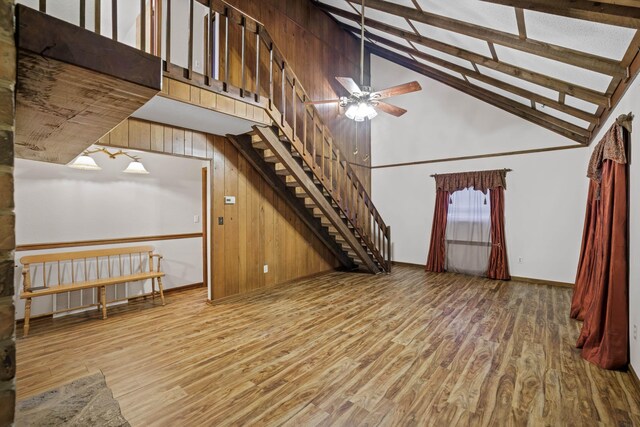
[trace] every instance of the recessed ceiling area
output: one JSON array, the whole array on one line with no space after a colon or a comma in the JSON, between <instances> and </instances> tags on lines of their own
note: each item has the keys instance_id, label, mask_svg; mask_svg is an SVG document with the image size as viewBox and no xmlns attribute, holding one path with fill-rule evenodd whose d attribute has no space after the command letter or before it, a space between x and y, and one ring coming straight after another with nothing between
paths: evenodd
<instances>
[{"instance_id":1,"label":"recessed ceiling area","mask_svg":"<svg viewBox=\"0 0 640 427\"><path fill-rule=\"evenodd\" d=\"M219 135L225 135L229 134L236 135L246 133L251 131L253 126L258 123L225 114L168 98L161 95L157 95L135 112L132 117L146 120Z\"/></svg>"},{"instance_id":2,"label":"recessed ceiling area","mask_svg":"<svg viewBox=\"0 0 640 427\"><path fill-rule=\"evenodd\" d=\"M556 132L581 144L589 144L624 93L640 68L640 33L640 4L610 0L602 2L606 7L594 2L568 2L562 5L546 0L365 0L365 41L369 52L425 75ZM360 38L361 0L316 0L316 4L356 37Z\"/></svg>"}]
</instances>

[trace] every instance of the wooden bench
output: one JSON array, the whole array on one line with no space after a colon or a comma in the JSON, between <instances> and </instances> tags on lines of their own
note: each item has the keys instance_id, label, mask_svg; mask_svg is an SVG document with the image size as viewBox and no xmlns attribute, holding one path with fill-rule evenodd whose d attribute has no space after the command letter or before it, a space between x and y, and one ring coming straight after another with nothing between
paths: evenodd
<instances>
[{"instance_id":1,"label":"wooden bench","mask_svg":"<svg viewBox=\"0 0 640 427\"><path fill-rule=\"evenodd\" d=\"M19 298L25 299L24 337L28 335L32 298L42 296L87 289L96 288L99 292L99 298L96 298L96 303L84 306L81 308L96 306L102 309L103 320L107 318L106 286L151 279L152 283L152 291L150 295L155 298L156 290L155 284L157 280L160 297L163 305L165 304L162 280L164 274L160 270L161 255L153 253L153 246L135 246L95 250L54 253L26 256L19 259L23 266L23 290ZM78 306L57 311L54 313L76 310ZM90 267L95 264L94 275L89 274ZM144 260L147 260L148 270L143 271ZM157 258L157 266L154 270L154 258ZM54 276L53 281L49 276Z\"/></svg>"}]
</instances>

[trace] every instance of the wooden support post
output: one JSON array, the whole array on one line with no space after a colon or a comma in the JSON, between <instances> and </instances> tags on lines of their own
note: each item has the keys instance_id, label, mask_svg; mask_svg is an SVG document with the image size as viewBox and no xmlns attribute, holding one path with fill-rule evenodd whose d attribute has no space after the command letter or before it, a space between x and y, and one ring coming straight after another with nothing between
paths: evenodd
<instances>
[{"instance_id":1,"label":"wooden support post","mask_svg":"<svg viewBox=\"0 0 640 427\"><path fill-rule=\"evenodd\" d=\"M80 0L79 9L79 23L81 28L85 29L86 27L86 0Z\"/></svg>"},{"instance_id":2,"label":"wooden support post","mask_svg":"<svg viewBox=\"0 0 640 427\"><path fill-rule=\"evenodd\" d=\"M286 71L285 67L286 63L282 62L281 71L281 86L282 102L281 121L281 125L284 126L286 122Z\"/></svg>"},{"instance_id":3,"label":"wooden support post","mask_svg":"<svg viewBox=\"0 0 640 427\"><path fill-rule=\"evenodd\" d=\"M246 19L243 15L241 18L241 79L240 96L245 98L246 94Z\"/></svg>"},{"instance_id":4,"label":"wooden support post","mask_svg":"<svg viewBox=\"0 0 640 427\"><path fill-rule=\"evenodd\" d=\"M146 0L140 0L140 50L146 53Z\"/></svg>"},{"instance_id":5,"label":"wooden support post","mask_svg":"<svg viewBox=\"0 0 640 427\"><path fill-rule=\"evenodd\" d=\"M326 156L325 151L325 127L323 124L321 127L321 163L320 161L321 169L321 177L322 181L325 181L326 171L325 164L326 166L325 160Z\"/></svg>"},{"instance_id":6,"label":"wooden support post","mask_svg":"<svg viewBox=\"0 0 640 427\"><path fill-rule=\"evenodd\" d=\"M307 142L308 136L307 129L308 111L308 107L306 103L307 100L306 95L303 95L303 128L302 147L303 149L302 154L303 158L306 154L307 150Z\"/></svg>"},{"instance_id":7,"label":"wooden support post","mask_svg":"<svg viewBox=\"0 0 640 427\"><path fill-rule=\"evenodd\" d=\"M193 33L194 25L193 20L194 22L194 0L189 0L189 21L188 54L188 65L187 78L192 80L193 72L193 52L194 38Z\"/></svg>"},{"instance_id":8,"label":"wooden support post","mask_svg":"<svg viewBox=\"0 0 640 427\"><path fill-rule=\"evenodd\" d=\"M172 0L167 0L167 9L166 14L167 12L166 25L166 51L165 60L168 65L171 61L171 4Z\"/></svg>"},{"instance_id":9,"label":"wooden support post","mask_svg":"<svg viewBox=\"0 0 640 427\"><path fill-rule=\"evenodd\" d=\"M101 33L101 0L95 0L94 7L94 31L95 33L100 35Z\"/></svg>"},{"instance_id":10,"label":"wooden support post","mask_svg":"<svg viewBox=\"0 0 640 427\"><path fill-rule=\"evenodd\" d=\"M391 255L391 235L390 226L387 226L386 232L387 242L387 249L386 253L387 257L387 273L391 273L392 258Z\"/></svg>"},{"instance_id":11,"label":"wooden support post","mask_svg":"<svg viewBox=\"0 0 640 427\"><path fill-rule=\"evenodd\" d=\"M260 29L261 27L256 23L257 28L256 31L256 56L255 79L255 85L254 100L259 103L260 100L260 54L261 48Z\"/></svg>"},{"instance_id":12,"label":"wooden support post","mask_svg":"<svg viewBox=\"0 0 640 427\"><path fill-rule=\"evenodd\" d=\"M269 56L270 54L269 62L269 105L270 109L273 109L274 87L273 70L274 54L273 45L274 44L270 43L269 48Z\"/></svg>"},{"instance_id":13,"label":"wooden support post","mask_svg":"<svg viewBox=\"0 0 640 427\"><path fill-rule=\"evenodd\" d=\"M292 113L293 135L293 140L292 142L296 140L297 136L297 101L296 85L297 83L296 79L294 78L292 82Z\"/></svg>"},{"instance_id":14,"label":"wooden support post","mask_svg":"<svg viewBox=\"0 0 640 427\"><path fill-rule=\"evenodd\" d=\"M111 0L112 4L112 39L116 41L118 41L118 10L117 6L118 0Z\"/></svg>"},{"instance_id":15,"label":"wooden support post","mask_svg":"<svg viewBox=\"0 0 640 427\"><path fill-rule=\"evenodd\" d=\"M203 26L203 69L203 73L205 77L205 84L209 85L211 84L210 61L209 54L210 50L209 43L210 20L208 15L204 17Z\"/></svg>"},{"instance_id":16,"label":"wooden support post","mask_svg":"<svg viewBox=\"0 0 640 427\"><path fill-rule=\"evenodd\" d=\"M225 44L224 51L224 68L225 70L224 75L223 90L228 93L230 80L229 75L229 11L226 6L224 10L225 22L225 41L224 46Z\"/></svg>"}]
</instances>

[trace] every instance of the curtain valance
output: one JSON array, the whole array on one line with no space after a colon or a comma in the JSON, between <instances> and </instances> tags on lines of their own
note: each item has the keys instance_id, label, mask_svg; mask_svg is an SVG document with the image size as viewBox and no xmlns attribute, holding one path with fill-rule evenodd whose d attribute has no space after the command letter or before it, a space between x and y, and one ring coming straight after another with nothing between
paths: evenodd
<instances>
[{"instance_id":1,"label":"curtain valance","mask_svg":"<svg viewBox=\"0 0 640 427\"><path fill-rule=\"evenodd\" d=\"M507 170L502 169L498 170L476 171L470 172L454 173L434 175L436 183L436 188L450 193L472 187L476 190L486 194L487 190L499 187L506 189L506 174Z\"/></svg>"},{"instance_id":2,"label":"curtain valance","mask_svg":"<svg viewBox=\"0 0 640 427\"><path fill-rule=\"evenodd\" d=\"M599 183L602 178L602 165L605 160L611 160L620 164L626 164L627 162L623 129L629 130L633 116L632 114L627 114L619 117L607 132L599 143L595 147L590 160L587 172L587 177Z\"/></svg>"}]
</instances>

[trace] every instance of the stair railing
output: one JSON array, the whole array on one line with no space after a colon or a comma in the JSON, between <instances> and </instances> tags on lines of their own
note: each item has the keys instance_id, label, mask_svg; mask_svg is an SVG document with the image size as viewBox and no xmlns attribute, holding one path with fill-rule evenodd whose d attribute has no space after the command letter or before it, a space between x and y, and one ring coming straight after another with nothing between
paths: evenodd
<instances>
[{"instance_id":1,"label":"stair railing","mask_svg":"<svg viewBox=\"0 0 640 427\"><path fill-rule=\"evenodd\" d=\"M314 106L305 103L311 99L298 78L264 26L258 21L220 0L195 0L205 2L220 15L220 51L224 80L224 91L230 91L232 86L239 83L239 96L252 98L258 103L263 96L267 99L267 111L285 137L326 191L384 270L390 271L390 227L386 225L354 170L336 144L330 130L322 121L318 112ZM239 40L240 46L233 46L229 40ZM233 25L240 28L233 37Z\"/></svg>"},{"instance_id":2,"label":"stair railing","mask_svg":"<svg viewBox=\"0 0 640 427\"><path fill-rule=\"evenodd\" d=\"M142 0L138 1L94 0L92 4L93 10L88 10L86 0L78 0L77 16L63 18L82 27L165 59L165 75L183 80L263 108L317 179L323 186L329 196L384 270L391 271L391 246L390 227L386 225L347 158L337 146L330 130L323 122L315 106L306 104L311 99L287 61L263 24L222 0L189 0L188 16L174 8L171 0ZM39 10L48 14L47 0L39 0Z\"/></svg>"}]
</instances>

